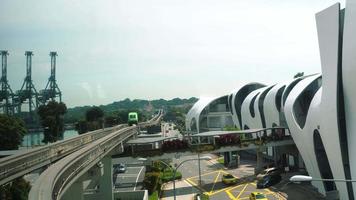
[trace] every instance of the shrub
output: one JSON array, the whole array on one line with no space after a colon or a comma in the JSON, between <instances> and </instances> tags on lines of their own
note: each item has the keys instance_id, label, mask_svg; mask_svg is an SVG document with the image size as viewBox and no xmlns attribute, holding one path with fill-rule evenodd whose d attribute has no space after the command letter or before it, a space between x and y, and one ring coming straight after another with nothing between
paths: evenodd
<instances>
[{"instance_id":1,"label":"shrub","mask_svg":"<svg viewBox=\"0 0 356 200\"><path fill-rule=\"evenodd\" d=\"M222 135L217 138L216 139L216 143L221 146L232 145L236 144L240 144L241 143L240 136L238 135L233 134L229 134L227 135Z\"/></svg>"},{"instance_id":2,"label":"shrub","mask_svg":"<svg viewBox=\"0 0 356 200\"><path fill-rule=\"evenodd\" d=\"M182 140L176 139L175 140L165 141L164 142L162 145L162 150L165 151L174 151L183 149L187 149L188 147L188 142L186 140Z\"/></svg>"},{"instance_id":3,"label":"shrub","mask_svg":"<svg viewBox=\"0 0 356 200\"><path fill-rule=\"evenodd\" d=\"M172 170L167 170L162 173L161 174L161 178L162 182L166 182L173 181L173 179L174 171ZM182 178L182 176L181 172L177 171L176 173L175 180L178 180Z\"/></svg>"},{"instance_id":4,"label":"shrub","mask_svg":"<svg viewBox=\"0 0 356 200\"><path fill-rule=\"evenodd\" d=\"M148 172L147 174L146 172L143 182L144 187L147 189L149 194L152 194L155 190L160 191L161 185L160 177L160 173L158 172Z\"/></svg>"}]
</instances>

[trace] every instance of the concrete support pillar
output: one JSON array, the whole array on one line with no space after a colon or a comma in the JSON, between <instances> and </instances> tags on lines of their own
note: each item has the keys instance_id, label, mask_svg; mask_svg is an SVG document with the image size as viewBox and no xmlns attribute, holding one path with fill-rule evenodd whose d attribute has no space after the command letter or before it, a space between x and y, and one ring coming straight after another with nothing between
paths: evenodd
<instances>
[{"instance_id":1,"label":"concrete support pillar","mask_svg":"<svg viewBox=\"0 0 356 200\"><path fill-rule=\"evenodd\" d=\"M65 192L61 200L70 200L74 199L79 200L83 200L83 180L80 178L72 184Z\"/></svg>"},{"instance_id":2,"label":"concrete support pillar","mask_svg":"<svg viewBox=\"0 0 356 200\"><path fill-rule=\"evenodd\" d=\"M256 154L256 159L257 157L256 163L255 174L259 173L261 171L263 167L263 154L261 150L259 149L257 149Z\"/></svg>"},{"instance_id":3,"label":"concrete support pillar","mask_svg":"<svg viewBox=\"0 0 356 200\"><path fill-rule=\"evenodd\" d=\"M274 161L275 166L279 165L278 164L278 158L280 157L279 152L279 150L277 146L273 147L272 148L272 149Z\"/></svg>"},{"instance_id":4,"label":"concrete support pillar","mask_svg":"<svg viewBox=\"0 0 356 200\"><path fill-rule=\"evenodd\" d=\"M224 164L225 166L229 166L229 165L232 160L232 152L224 152Z\"/></svg>"},{"instance_id":5,"label":"concrete support pillar","mask_svg":"<svg viewBox=\"0 0 356 200\"><path fill-rule=\"evenodd\" d=\"M112 171L112 161L111 156L105 156L102 160L104 173L100 180L99 191L101 199L109 200L113 200L113 194Z\"/></svg>"},{"instance_id":6,"label":"concrete support pillar","mask_svg":"<svg viewBox=\"0 0 356 200\"><path fill-rule=\"evenodd\" d=\"M305 168L304 164L303 159L299 152L298 153L298 168Z\"/></svg>"}]
</instances>

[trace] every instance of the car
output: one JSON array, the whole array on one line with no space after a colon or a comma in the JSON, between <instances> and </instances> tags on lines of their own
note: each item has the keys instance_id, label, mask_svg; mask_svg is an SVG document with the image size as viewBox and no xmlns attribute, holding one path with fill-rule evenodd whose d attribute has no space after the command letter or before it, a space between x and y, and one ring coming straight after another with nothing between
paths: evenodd
<instances>
[{"instance_id":1,"label":"car","mask_svg":"<svg viewBox=\"0 0 356 200\"><path fill-rule=\"evenodd\" d=\"M271 186L281 181L282 178L281 177L279 174L276 174L272 175L267 175L257 181L257 188L266 188Z\"/></svg>"},{"instance_id":2,"label":"car","mask_svg":"<svg viewBox=\"0 0 356 200\"><path fill-rule=\"evenodd\" d=\"M257 178L258 180L262 178L267 175L269 175L280 174L281 172L279 168L273 167L272 168L268 168L264 170L260 173L257 175Z\"/></svg>"},{"instance_id":3,"label":"car","mask_svg":"<svg viewBox=\"0 0 356 200\"><path fill-rule=\"evenodd\" d=\"M258 192L253 192L249 195L249 199L252 200L268 200L266 196L262 193Z\"/></svg>"},{"instance_id":4,"label":"car","mask_svg":"<svg viewBox=\"0 0 356 200\"><path fill-rule=\"evenodd\" d=\"M223 183L228 185L235 184L237 183L238 179L232 175L230 174L224 174L222 177L222 181Z\"/></svg>"},{"instance_id":5,"label":"car","mask_svg":"<svg viewBox=\"0 0 356 200\"><path fill-rule=\"evenodd\" d=\"M120 163L122 164L114 165L114 173L125 173L126 169L126 168L125 164L124 164Z\"/></svg>"}]
</instances>

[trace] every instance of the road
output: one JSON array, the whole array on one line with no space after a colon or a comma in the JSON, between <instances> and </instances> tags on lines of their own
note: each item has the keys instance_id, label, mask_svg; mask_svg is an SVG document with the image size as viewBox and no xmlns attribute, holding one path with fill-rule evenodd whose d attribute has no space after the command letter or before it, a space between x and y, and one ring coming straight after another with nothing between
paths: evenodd
<instances>
[{"instance_id":1,"label":"road","mask_svg":"<svg viewBox=\"0 0 356 200\"><path fill-rule=\"evenodd\" d=\"M141 190L142 188L142 183L144 178L145 172L145 167L136 162L136 163L132 164L119 159L113 159L113 164L123 163L127 165L125 173L120 173L114 174L113 172L113 181L115 189L115 191L130 191Z\"/></svg>"},{"instance_id":2,"label":"road","mask_svg":"<svg viewBox=\"0 0 356 200\"><path fill-rule=\"evenodd\" d=\"M200 190L207 194L211 200L225 200L248 199L249 194L252 192L260 192L265 194L271 200L283 199L277 193L269 189L257 189L254 180L254 163L248 162L242 162L239 168L235 169L227 169L222 165L216 162L217 157L211 154L204 154L203 156L207 155L215 158L211 161L201 161L201 185L199 185L198 161L190 161L183 164L178 170L178 171L182 172L183 181L177 181L177 186L176 193L180 200L185 199L191 199L192 195L188 195L192 193L198 193ZM221 182L222 175L229 173L239 178L238 184L230 186ZM173 194L172 187L167 187L163 194L164 194L164 199L173 199ZM188 159L197 158L197 156L188 156L173 160L176 166L183 161Z\"/></svg>"}]
</instances>

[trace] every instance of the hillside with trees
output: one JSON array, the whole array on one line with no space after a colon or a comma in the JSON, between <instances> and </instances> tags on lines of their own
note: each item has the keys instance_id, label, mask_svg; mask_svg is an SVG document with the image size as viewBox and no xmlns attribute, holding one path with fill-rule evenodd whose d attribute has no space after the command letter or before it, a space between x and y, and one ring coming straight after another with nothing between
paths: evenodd
<instances>
[{"instance_id":1,"label":"hillside with trees","mask_svg":"<svg viewBox=\"0 0 356 200\"><path fill-rule=\"evenodd\" d=\"M131 100L127 98L121 101L114 102L110 104L97 106L101 110L103 111L105 119L107 116L109 121L116 120L111 117L118 118L118 123L125 122L127 121L127 113L130 111L135 111L139 113L141 117L140 121L143 121L152 114L158 109L163 109L168 110L171 108L177 108L183 112L187 112L190 108L198 99L194 97L186 99L175 98L171 100L160 99L156 100L145 100L139 99ZM80 121L86 120L86 112L95 106L79 106L81 107L68 108L66 113L64 116L64 123L76 123Z\"/></svg>"}]
</instances>

